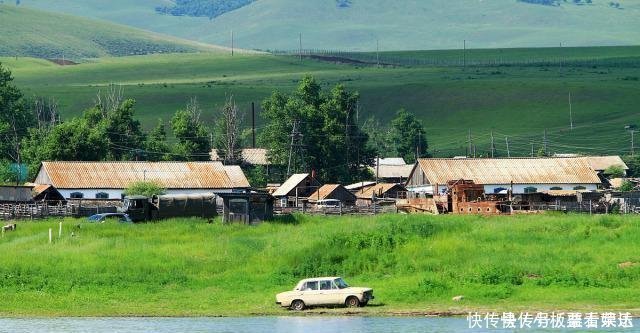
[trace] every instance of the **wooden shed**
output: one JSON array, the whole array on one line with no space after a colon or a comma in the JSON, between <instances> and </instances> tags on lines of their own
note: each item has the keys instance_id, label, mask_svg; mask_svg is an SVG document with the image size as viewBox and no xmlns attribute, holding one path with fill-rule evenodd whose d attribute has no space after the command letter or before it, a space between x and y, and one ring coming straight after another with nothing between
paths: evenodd
<instances>
[{"instance_id":1,"label":"wooden shed","mask_svg":"<svg viewBox=\"0 0 640 333\"><path fill-rule=\"evenodd\" d=\"M357 199L355 195L348 190L342 185L338 184L328 184L321 187L315 192L308 197L308 202L311 204L316 204L324 200L339 200L343 206L354 206Z\"/></svg>"},{"instance_id":2,"label":"wooden shed","mask_svg":"<svg viewBox=\"0 0 640 333\"><path fill-rule=\"evenodd\" d=\"M217 194L223 199L223 223L236 223L253 224L272 219L273 217L274 199L269 193L253 192L238 192L234 193L221 193Z\"/></svg>"}]
</instances>

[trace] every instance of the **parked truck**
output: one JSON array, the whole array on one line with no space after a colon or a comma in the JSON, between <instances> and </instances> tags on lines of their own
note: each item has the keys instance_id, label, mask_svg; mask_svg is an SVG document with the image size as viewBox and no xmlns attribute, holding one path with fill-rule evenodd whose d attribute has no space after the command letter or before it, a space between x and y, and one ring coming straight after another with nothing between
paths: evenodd
<instances>
[{"instance_id":1,"label":"parked truck","mask_svg":"<svg viewBox=\"0 0 640 333\"><path fill-rule=\"evenodd\" d=\"M212 218L217 215L216 206L216 195L211 192L206 194L194 194L166 195L154 196L151 198L144 196L128 196L124 198L123 211L135 222L140 222L177 217L191 217Z\"/></svg>"}]
</instances>

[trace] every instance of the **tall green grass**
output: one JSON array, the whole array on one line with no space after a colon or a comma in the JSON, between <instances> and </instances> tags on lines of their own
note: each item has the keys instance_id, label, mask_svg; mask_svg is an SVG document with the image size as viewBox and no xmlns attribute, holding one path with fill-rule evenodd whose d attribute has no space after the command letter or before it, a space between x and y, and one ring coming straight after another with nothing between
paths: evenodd
<instances>
[{"instance_id":1,"label":"tall green grass","mask_svg":"<svg viewBox=\"0 0 640 333\"><path fill-rule=\"evenodd\" d=\"M640 266L620 263L639 263L640 219L635 217L607 216L603 217L546 215L510 217L406 216L387 215L375 217L297 217L256 226L209 224L197 219L179 219L141 225L91 224L78 220L64 220L63 237L48 245L48 229L53 228L56 237L58 220L19 223L18 230L0 239L0 251L3 255L0 266L0 315L20 316L25 315L200 315L285 314L273 303L275 293L292 288L299 279L314 276L341 275L354 285L372 286L376 297L373 306L363 309L364 313L379 314L407 311L526 310L628 310L640 312ZM456 295L465 295L463 302L450 301Z\"/></svg>"}]
</instances>

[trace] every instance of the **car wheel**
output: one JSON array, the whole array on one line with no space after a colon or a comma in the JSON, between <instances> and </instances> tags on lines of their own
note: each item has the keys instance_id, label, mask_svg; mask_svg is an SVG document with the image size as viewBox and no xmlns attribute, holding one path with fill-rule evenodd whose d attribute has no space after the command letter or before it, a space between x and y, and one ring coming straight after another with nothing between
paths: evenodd
<instances>
[{"instance_id":1,"label":"car wheel","mask_svg":"<svg viewBox=\"0 0 640 333\"><path fill-rule=\"evenodd\" d=\"M358 298L354 296L351 296L347 298L345 304L348 308L355 308L360 306L360 302Z\"/></svg>"},{"instance_id":2,"label":"car wheel","mask_svg":"<svg viewBox=\"0 0 640 333\"><path fill-rule=\"evenodd\" d=\"M291 309L295 311L301 311L305 309L305 303L301 300L293 300L291 304Z\"/></svg>"}]
</instances>

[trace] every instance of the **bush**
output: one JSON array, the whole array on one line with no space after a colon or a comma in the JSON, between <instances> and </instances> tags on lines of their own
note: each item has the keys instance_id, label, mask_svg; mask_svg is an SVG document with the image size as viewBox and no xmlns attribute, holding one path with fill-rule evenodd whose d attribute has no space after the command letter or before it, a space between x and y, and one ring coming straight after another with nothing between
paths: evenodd
<instances>
[{"instance_id":1,"label":"bush","mask_svg":"<svg viewBox=\"0 0 640 333\"><path fill-rule=\"evenodd\" d=\"M141 182L136 182L132 184L126 189L124 193L126 196L139 195L149 197L156 195L161 195L166 193L166 191L159 183L155 182L151 182L139 181Z\"/></svg>"}]
</instances>

